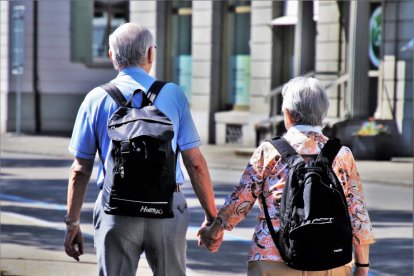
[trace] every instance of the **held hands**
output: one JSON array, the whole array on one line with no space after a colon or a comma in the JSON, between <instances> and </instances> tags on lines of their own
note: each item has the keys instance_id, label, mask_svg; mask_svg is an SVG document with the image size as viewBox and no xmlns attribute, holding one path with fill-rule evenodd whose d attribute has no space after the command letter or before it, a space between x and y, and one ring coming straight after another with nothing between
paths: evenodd
<instances>
[{"instance_id":1,"label":"held hands","mask_svg":"<svg viewBox=\"0 0 414 276\"><path fill-rule=\"evenodd\" d=\"M79 262L79 256L84 254L83 253L83 237L79 225L77 225L73 227L67 227L64 242L65 251L67 255L73 258L77 261Z\"/></svg>"},{"instance_id":2,"label":"held hands","mask_svg":"<svg viewBox=\"0 0 414 276\"><path fill-rule=\"evenodd\" d=\"M208 221L204 221L204 222L201 227L197 234L198 238L199 238L198 243L199 246L206 246L207 249L212 253L213 253L217 252L223 240L224 236L224 230L221 224L221 219L219 220L216 218L213 222L209 224Z\"/></svg>"}]
</instances>

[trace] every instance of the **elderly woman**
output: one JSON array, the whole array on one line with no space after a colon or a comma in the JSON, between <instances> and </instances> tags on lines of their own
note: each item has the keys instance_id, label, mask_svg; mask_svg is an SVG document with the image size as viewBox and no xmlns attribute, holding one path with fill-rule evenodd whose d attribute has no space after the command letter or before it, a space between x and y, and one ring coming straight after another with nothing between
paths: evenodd
<instances>
[{"instance_id":1,"label":"elderly woman","mask_svg":"<svg viewBox=\"0 0 414 276\"><path fill-rule=\"evenodd\" d=\"M317 271L305 272L292 269L284 263L270 235L263 210L263 204L266 204L268 210L274 226L279 226L279 217L280 201L288 172L285 158L281 158L281 154L268 142L264 142L256 150L242 176L240 182L234 189L233 193L226 197L225 204L221 209L215 222L209 227L201 229L199 233L200 243L206 245L210 251L216 251L221 243L224 229L230 231L240 222L244 219L257 199L261 210L258 216L258 224L255 229L248 255L248 275L350 275L352 264L347 265L324 271ZM302 155L311 155L318 154L329 139L322 134L321 125L327 113L329 103L327 95L323 86L318 79L299 77L289 81L284 87L282 92L283 98L282 110L284 114L284 121L287 131L284 137L297 152ZM347 201L353 236L354 254L356 266L354 275L367 275L369 266L369 244L374 243L372 228L366 207L360 178L358 174L353 156L349 148L342 147L332 163L333 170L344 188L344 193ZM271 195L263 203L259 194L264 192Z\"/></svg>"}]
</instances>

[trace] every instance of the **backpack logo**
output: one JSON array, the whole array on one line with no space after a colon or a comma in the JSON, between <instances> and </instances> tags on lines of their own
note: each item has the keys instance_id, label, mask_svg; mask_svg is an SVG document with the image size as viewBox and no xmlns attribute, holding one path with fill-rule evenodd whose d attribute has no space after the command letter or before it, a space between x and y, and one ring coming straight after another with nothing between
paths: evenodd
<instances>
[{"instance_id":1,"label":"backpack logo","mask_svg":"<svg viewBox=\"0 0 414 276\"><path fill-rule=\"evenodd\" d=\"M332 163L338 152L342 146L337 139L329 140L315 160L305 161L290 145L284 138L277 137L269 142L274 146L288 165L289 171L284 188L280 205L280 227L277 233L274 229L267 209L265 197L261 194L266 221L273 240L282 258L287 265L298 270L312 271L327 270L344 265L352 260L352 232L347 204L342 186L332 169Z\"/></svg>"},{"instance_id":2,"label":"backpack logo","mask_svg":"<svg viewBox=\"0 0 414 276\"><path fill-rule=\"evenodd\" d=\"M173 123L168 117L154 106L155 99L165 83L156 80L146 93L141 90L136 90L127 101L115 85L110 83L102 86L119 107L109 118L107 131L112 143L111 153L105 165L105 176L102 197L102 203L106 214L154 218L170 218L174 216L172 208L173 194L176 188L175 174L177 157L172 148L172 140L174 136ZM132 100L135 94L142 94L142 105L138 108L132 106Z\"/></svg>"},{"instance_id":3,"label":"backpack logo","mask_svg":"<svg viewBox=\"0 0 414 276\"><path fill-rule=\"evenodd\" d=\"M152 208L148 208L148 206L142 206L140 210L140 212L148 213L152 213L156 215L161 215L163 214L163 210L161 209Z\"/></svg>"}]
</instances>

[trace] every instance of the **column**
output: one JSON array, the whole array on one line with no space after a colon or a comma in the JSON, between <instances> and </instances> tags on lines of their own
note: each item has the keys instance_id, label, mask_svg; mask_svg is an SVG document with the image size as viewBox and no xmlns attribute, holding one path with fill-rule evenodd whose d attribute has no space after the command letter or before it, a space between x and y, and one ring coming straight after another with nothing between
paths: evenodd
<instances>
[{"instance_id":1,"label":"column","mask_svg":"<svg viewBox=\"0 0 414 276\"><path fill-rule=\"evenodd\" d=\"M212 38L213 34L213 1L193 1L192 12L192 80L191 89L192 93L191 108L194 120L201 139L203 143L214 142L214 121L212 118L211 110L212 92L212 47L214 47Z\"/></svg>"},{"instance_id":2,"label":"column","mask_svg":"<svg viewBox=\"0 0 414 276\"><path fill-rule=\"evenodd\" d=\"M369 68L368 49L368 41L369 1L350 1L350 15L349 38L348 69L349 79L347 95L347 110L352 118L366 118L369 114L369 100L368 93L369 85L368 72Z\"/></svg>"},{"instance_id":3,"label":"column","mask_svg":"<svg viewBox=\"0 0 414 276\"><path fill-rule=\"evenodd\" d=\"M315 58L315 39L316 33L315 28L315 23L313 19L313 1L298 1L298 20L296 25L295 34L295 49L294 56L295 60L294 65L294 75L299 76L314 70Z\"/></svg>"}]
</instances>

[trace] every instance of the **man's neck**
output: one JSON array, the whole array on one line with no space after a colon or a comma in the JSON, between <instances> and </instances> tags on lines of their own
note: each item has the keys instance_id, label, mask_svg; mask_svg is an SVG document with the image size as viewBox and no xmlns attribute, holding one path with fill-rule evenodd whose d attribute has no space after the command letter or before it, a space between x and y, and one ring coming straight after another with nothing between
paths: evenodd
<instances>
[{"instance_id":1,"label":"man's neck","mask_svg":"<svg viewBox=\"0 0 414 276\"><path fill-rule=\"evenodd\" d=\"M152 63L148 63L142 66L139 67L143 68L146 73L149 74L149 71L150 73L152 67Z\"/></svg>"},{"instance_id":2,"label":"man's neck","mask_svg":"<svg viewBox=\"0 0 414 276\"><path fill-rule=\"evenodd\" d=\"M145 66L118 66L118 72L120 72L124 70L126 68L137 68L142 69L146 72L145 73L149 74L150 70L151 70L151 66L147 66L143 65Z\"/></svg>"}]
</instances>

